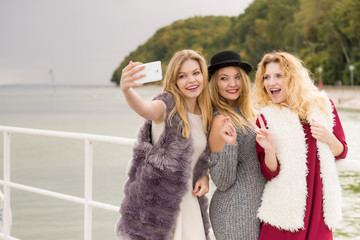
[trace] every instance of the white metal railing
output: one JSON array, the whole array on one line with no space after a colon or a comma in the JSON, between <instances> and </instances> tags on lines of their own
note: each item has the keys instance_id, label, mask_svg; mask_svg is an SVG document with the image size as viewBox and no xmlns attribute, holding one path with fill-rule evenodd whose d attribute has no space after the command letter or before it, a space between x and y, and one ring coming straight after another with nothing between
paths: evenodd
<instances>
[{"instance_id":1,"label":"white metal railing","mask_svg":"<svg viewBox=\"0 0 360 240\"><path fill-rule=\"evenodd\" d=\"M3 163L4 167L3 172L3 180L0 181L4 188L3 209L2 217L3 225L2 234L0 230L0 240L2 236L6 240L18 240L17 238L10 236L11 209L10 206L10 188L13 188L67 201L77 203L84 205L84 240L92 240L92 208L94 207L117 212L120 207L92 200L92 193L93 187L92 183L93 157L93 142L98 142L109 143L132 146L136 139L100 135L79 133L54 131L34 129L4 126L0 126L0 129L3 133ZM41 136L70 139L82 140L85 144L85 191L84 198L77 197L56 192L25 185L15 183L10 181L10 141L11 133Z\"/></svg>"},{"instance_id":2,"label":"white metal railing","mask_svg":"<svg viewBox=\"0 0 360 240\"><path fill-rule=\"evenodd\" d=\"M13 127L4 126L0 126L0 129L3 133L3 153L4 157L3 162L4 167L3 172L3 180L0 180L0 184L4 185L4 197L3 226L3 233L0 232L0 237L2 237L6 240L19 240L11 236L10 235L10 223L11 219L10 204L10 188L13 188L43 195L59 199L84 205L84 240L92 240L92 208L94 207L117 212L120 207L92 200L92 184L93 142L113 143L116 144L132 146L136 139L89 134L33 129ZM52 137L59 138L83 140L85 144L85 191L84 198L77 197L56 192L46 190L30 186L14 183L10 181L10 139L11 133L15 133L31 135ZM337 168L343 170L360 171L360 161L344 159L337 161Z\"/></svg>"}]
</instances>

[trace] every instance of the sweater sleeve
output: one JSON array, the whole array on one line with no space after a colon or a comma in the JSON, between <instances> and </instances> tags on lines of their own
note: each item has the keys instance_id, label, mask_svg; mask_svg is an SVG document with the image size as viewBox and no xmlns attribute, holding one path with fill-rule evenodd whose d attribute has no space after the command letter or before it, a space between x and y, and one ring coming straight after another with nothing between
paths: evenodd
<instances>
[{"instance_id":1,"label":"sweater sleeve","mask_svg":"<svg viewBox=\"0 0 360 240\"><path fill-rule=\"evenodd\" d=\"M341 122L336 109L332 100L330 100L333 107L334 123L333 129L333 133L338 140L343 144L344 148L343 152L339 155L335 157L336 160L340 159L344 159L347 156L348 148L346 141L345 135L343 130Z\"/></svg>"},{"instance_id":2,"label":"sweater sleeve","mask_svg":"<svg viewBox=\"0 0 360 240\"><path fill-rule=\"evenodd\" d=\"M278 175L280 170L280 164L278 160L278 166L275 172L270 171L266 165L265 162L265 152L263 148L256 142L256 150L258 158L260 162L260 168L263 175L267 180L271 180L272 179ZM264 116L262 114L261 116L266 126L267 123ZM257 118L256 125L261 128L259 120Z\"/></svg>"},{"instance_id":3,"label":"sweater sleeve","mask_svg":"<svg viewBox=\"0 0 360 240\"><path fill-rule=\"evenodd\" d=\"M236 177L238 158L237 160L238 150L238 144L230 145L225 143L222 151L218 152L212 152L210 155L210 175L212 180L218 189L222 191L225 191L235 183Z\"/></svg>"}]
</instances>

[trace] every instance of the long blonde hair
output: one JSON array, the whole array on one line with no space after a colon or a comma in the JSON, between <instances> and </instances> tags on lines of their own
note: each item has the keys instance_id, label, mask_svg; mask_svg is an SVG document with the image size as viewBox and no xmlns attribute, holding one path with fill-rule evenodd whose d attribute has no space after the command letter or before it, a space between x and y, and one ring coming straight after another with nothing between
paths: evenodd
<instances>
[{"instance_id":1,"label":"long blonde hair","mask_svg":"<svg viewBox=\"0 0 360 240\"><path fill-rule=\"evenodd\" d=\"M185 138L189 138L190 132L190 126L187 117L186 113L187 109L187 104L186 99L181 92L177 86L177 82L179 73L181 67L184 62L190 59L197 61L199 63L200 69L204 79L203 87L202 91L198 97L197 101L200 108L203 121L203 125L206 132L208 131L211 123L212 117L212 111L208 89L208 85L207 78L208 80L207 66L205 58L200 53L193 50L186 49L177 52L172 58L169 63L164 79L163 92L168 92L172 94L175 99L175 106L171 111L169 115L167 120L170 125L171 123L171 119L176 113L180 116L182 123L179 128L183 126L182 134Z\"/></svg>"},{"instance_id":2,"label":"long blonde hair","mask_svg":"<svg viewBox=\"0 0 360 240\"><path fill-rule=\"evenodd\" d=\"M215 73L211 75L210 82L210 94L211 102L214 108L224 116L229 116L234 125L238 128L242 129L245 134L246 132L245 126L251 127L247 120L248 119L254 120L256 115L255 110L251 102L251 89L249 77L243 69L239 67L234 66L237 70L240 75L241 81L242 90L239 97L236 101L235 105L237 106L244 118L243 118L237 113L235 111L228 103L226 99L219 94L219 90L217 85L217 81L216 81L219 69Z\"/></svg>"},{"instance_id":3,"label":"long blonde hair","mask_svg":"<svg viewBox=\"0 0 360 240\"><path fill-rule=\"evenodd\" d=\"M305 120L311 112L311 105L318 105L321 110L328 114L325 109L326 105L326 100L315 85L313 80L311 79L309 70L304 67L304 63L298 58L291 54L284 52L278 51L266 54L258 65L256 73L254 95L255 101L258 107L263 107L273 103L264 86L264 76L266 69L266 65L270 63L279 63L282 73L284 81L289 83L287 99L286 103L284 102L275 105L287 107L292 111L298 114L301 120Z\"/></svg>"}]
</instances>

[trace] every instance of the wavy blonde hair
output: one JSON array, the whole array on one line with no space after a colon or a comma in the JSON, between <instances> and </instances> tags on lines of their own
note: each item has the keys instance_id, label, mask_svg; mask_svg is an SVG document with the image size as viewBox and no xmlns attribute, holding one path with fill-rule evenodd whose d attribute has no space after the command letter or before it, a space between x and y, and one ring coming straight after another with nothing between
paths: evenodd
<instances>
[{"instance_id":1,"label":"wavy blonde hair","mask_svg":"<svg viewBox=\"0 0 360 240\"><path fill-rule=\"evenodd\" d=\"M235 105L237 106L241 113L246 119L242 118L239 114L235 112L231 105L228 104L227 100L219 94L219 90L217 84L217 78L219 69L211 76L210 81L210 95L211 101L213 108L225 116L229 116L232 122L237 128L241 128L245 134L246 132L245 126L252 127L247 120L248 119L254 120L256 115L255 110L251 102L251 89L250 80L247 74L242 68L234 66L240 75L241 81L241 87L242 85L240 96L236 101Z\"/></svg>"},{"instance_id":2,"label":"wavy blonde hair","mask_svg":"<svg viewBox=\"0 0 360 240\"><path fill-rule=\"evenodd\" d=\"M257 107L263 107L272 104L287 107L292 111L298 114L301 120L305 120L311 112L311 105L318 105L321 110L328 114L325 109L326 107L326 99L315 85L313 80L311 79L309 70L304 67L304 63L298 58L287 52L276 51L271 53L265 54L261 61L258 65L255 80L254 96ZM287 99L287 103L283 102L278 104L273 103L264 86L264 76L267 64L271 63L279 63L282 73L284 81L289 83Z\"/></svg>"},{"instance_id":3,"label":"wavy blonde hair","mask_svg":"<svg viewBox=\"0 0 360 240\"><path fill-rule=\"evenodd\" d=\"M190 126L186 115L187 109L187 101L177 86L177 82L179 73L181 67L184 62L191 59L197 61L199 64L201 73L202 73L204 81L203 85L203 89L197 99L198 104L200 108L203 121L203 125L206 132L208 131L211 123L212 117L212 111L210 99L208 90L208 76L206 60L205 59L200 52L197 52L193 50L186 49L179 51L172 57L169 63L164 79L163 92L169 92L174 96L175 100L175 106L171 111L169 115L167 120L170 125L171 123L171 119L176 113L179 114L182 123L179 128L183 127L182 134L185 138L189 138L190 132Z\"/></svg>"}]
</instances>

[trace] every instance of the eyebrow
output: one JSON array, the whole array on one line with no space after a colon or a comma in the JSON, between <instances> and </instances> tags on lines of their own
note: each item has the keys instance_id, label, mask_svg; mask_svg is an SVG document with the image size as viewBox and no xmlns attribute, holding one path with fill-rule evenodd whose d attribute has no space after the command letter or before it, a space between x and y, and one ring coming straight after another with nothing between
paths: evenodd
<instances>
[{"instance_id":1,"label":"eyebrow","mask_svg":"<svg viewBox=\"0 0 360 240\"><path fill-rule=\"evenodd\" d=\"M273 74L282 74L282 72L276 72ZM265 72L264 75L270 75L270 74Z\"/></svg>"},{"instance_id":2,"label":"eyebrow","mask_svg":"<svg viewBox=\"0 0 360 240\"><path fill-rule=\"evenodd\" d=\"M198 70L199 72L200 70L200 68L197 68L191 71L194 72ZM187 74L184 72L179 72L178 75L183 74Z\"/></svg>"},{"instance_id":3,"label":"eyebrow","mask_svg":"<svg viewBox=\"0 0 360 240\"><path fill-rule=\"evenodd\" d=\"M222 74L217 75L219 76L229 76L229 75L222 73Z\"/></svg>"},{"instance_id":4,"label":"eyebrow","mask_svg":"<svg viewBox=\"0 0 360 240\"><path fill-rule=\"evenodd\" d=\"M231 76L231 74L228 74L222 73L218 75L218 77L223 76ZM237 73L233 76L237 76L241 74L240 73Z\"/></svg>"}]
</instances>

